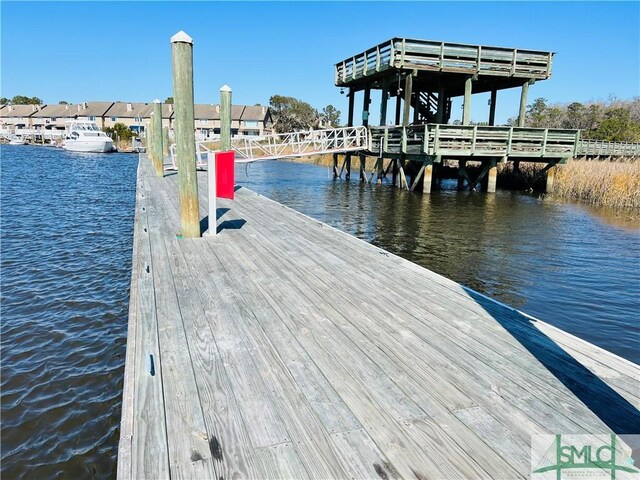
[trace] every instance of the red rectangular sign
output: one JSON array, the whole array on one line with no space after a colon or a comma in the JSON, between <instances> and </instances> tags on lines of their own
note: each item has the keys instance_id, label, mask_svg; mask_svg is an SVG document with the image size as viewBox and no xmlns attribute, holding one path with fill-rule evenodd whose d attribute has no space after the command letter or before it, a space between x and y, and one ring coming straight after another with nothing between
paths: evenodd
<instances>
[{"instance_id":1,"label":"red rectangular sign","mask_svg":"<svg viewBox=\"0 0 640 480\"><path fill-rule=\"evenodd\" d=\"M216 197L221 198L234 199L235 184L234 169L234 151L216 152Z\"/></svg>"}]
</instances>

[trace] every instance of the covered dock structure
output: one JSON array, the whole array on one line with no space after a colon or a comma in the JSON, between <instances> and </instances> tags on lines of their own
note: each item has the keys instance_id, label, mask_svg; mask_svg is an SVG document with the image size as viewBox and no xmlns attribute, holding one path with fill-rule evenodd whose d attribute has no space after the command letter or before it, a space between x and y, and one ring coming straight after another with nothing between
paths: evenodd
<instances>
[{"instance_id":1,"label":"covered dock structure","mask_svg":"<svg viewBox=\"0 0 640 480\"><path fill-rule=\"evenodd\" d=\"M397 176L400 186L409 186L406 178L407 160L423 165L414 169L413 187L422 182L424 192L430 192L435 179L433 167L445 159L458 160L460 178L472 186L484 179L487 192L495 191L496 167L498 162L513 161L517 163L523 161L544 162L547 172L574 155L580 132L573 130L532 129L524 127L529 87L536 82L548 79L551 75L554 52L445 42L396 37L335 64L335 85L348 91L348 126L354 125L355 97L357 92L363 91L362 124L368 126L372 90L381 89L379 128L371 127L371 145L368 154L379 157L377 168L379 182L382 175L382 158L392 158L394 183ZM521 88L518 120L513 127L495 127L495 112L498 90ZM472 94L490 92L490 110L486 126L472 126L470 119ZM451 102L454 97L463 97L463 112L461 125L448 125L451 115ZM479 178L470 179L464 166L468 160L482 162ZM346 153L344 160L348 179L351 171L351 153ZM396 98L394 118L388 111L391 96ZM360 155L360 172L363 179L364 155ZM334 166L337 173L338 156L334 155Z\"/></svg>"}]
</instances>

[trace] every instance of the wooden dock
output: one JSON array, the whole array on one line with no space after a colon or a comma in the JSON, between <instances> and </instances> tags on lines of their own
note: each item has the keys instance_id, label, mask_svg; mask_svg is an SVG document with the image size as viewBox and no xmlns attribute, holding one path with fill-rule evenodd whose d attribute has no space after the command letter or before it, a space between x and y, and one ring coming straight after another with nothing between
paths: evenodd
<instances>
[{"instance_id":1,"label":"wooden dock","mask_svg":"<svg viewBox=\"0 0 640 480\"><path fill-rule=\"evenodd\" d=\"M141 155L137 184L133 264L118 473L120 479L203 478L381 478L527 478L530 473L530 435L538 433L640 433L638 366L540 321L531 318L412 263L240 187L234 201L219 200L216 238L181 239L176 173L158 179L147 156ZM206 173L199 172L201 218L205 218Z\"/></svg>"}]
</instances>

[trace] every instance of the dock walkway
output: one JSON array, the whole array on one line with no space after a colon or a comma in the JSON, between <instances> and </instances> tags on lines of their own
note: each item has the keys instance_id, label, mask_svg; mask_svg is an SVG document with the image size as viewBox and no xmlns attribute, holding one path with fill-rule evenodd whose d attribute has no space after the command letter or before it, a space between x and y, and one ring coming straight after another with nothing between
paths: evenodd
<instances>
[{"instance_id":1,"label":"dock walkway","mask_svg":"<svg viewBox=\"0 0 640 480\"><path fill-rule=\"evenodd\" d=\"M530 435L537 433L638 433L639 366L491 300L437 274L240 187L234 201L219 200L217 238L177 239L180 226L176 173L158 179L145 155L141 155L137 181L133 265L118 474L120 479L203 478L384 478L527 478L530 472ZM205 218L206 173L199 173L201 218Z\"/></svg>"}]
</instances>

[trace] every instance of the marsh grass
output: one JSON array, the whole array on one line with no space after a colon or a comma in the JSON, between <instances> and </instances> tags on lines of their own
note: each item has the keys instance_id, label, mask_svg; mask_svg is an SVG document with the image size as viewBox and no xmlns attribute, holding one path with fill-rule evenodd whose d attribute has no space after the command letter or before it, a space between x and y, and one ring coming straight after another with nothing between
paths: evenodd
<instances>
[{"instance_id":1,"label":"marsh grass","mask_svg":"<svg viewBox=\"0 0 640 480\"><path fill-rule=\"evenodd\" d=\"M555 179L554 195L565 198L580 200L589 204L617 208L631 208L636 209L640 208L640 161L614 162L584 161L572 161L567 164L559 167Z\"/></svg>"}]
</instances>

